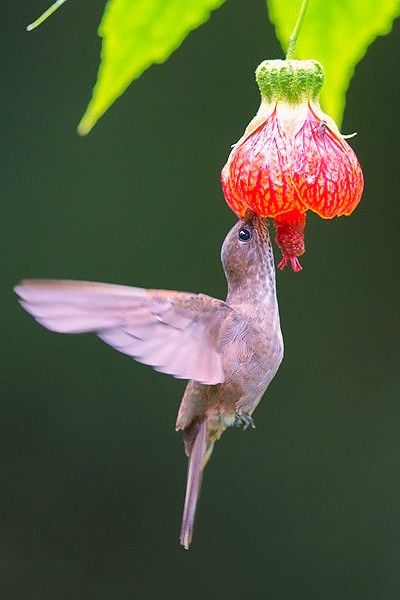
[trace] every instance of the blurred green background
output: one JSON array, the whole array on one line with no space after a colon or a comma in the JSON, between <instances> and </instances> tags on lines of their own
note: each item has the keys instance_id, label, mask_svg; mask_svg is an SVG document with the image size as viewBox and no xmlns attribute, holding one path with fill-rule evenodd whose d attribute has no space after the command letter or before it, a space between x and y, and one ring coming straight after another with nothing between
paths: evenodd
<instances>
[{"instance_id":1,"label":"blurred green background","mask_svg":"<svg viewBox=\"0 0 400 600\"><path fill-rule=\"evenodd\" d=\"M223 201L218 175L230 149L259 105L253 70L263 58L282 57L262 0L230 0L201 28L193 33L165 65L151 68L114 106L89 136L81 140L73 131L88 101L97 68L100 42L95 33L104 4L91 0L71 2L39 30L28 35L23 28L46 7L42 0L23 0L3 6L1 119L2 141L1 180L2 212L0 238L2 262L1 324L2 358L1 394L0 599L5 600L123 600L133 598L183 599L265 597L275 600L388 600L400 597L400 450L398 263L399 200L399 81L397 75L400 22L389 37L379 38L358 67L349 92L343 132L360 132L352 141L365 171L366 188L361 205L352 217L329 222L310 216L303 273L279 272L277 278L286 353L282 366L255 415L256 431L229 430L218 445L207 469L192 549L187 553L177 545L187 468L180 435L174 432L174 420L185 383L156 373L107 347L93 336L60 336L45 331L19 308L10 288L22 277L80 278L204 292L223 298L226 287L219 260L220 244L235 218Z\"/></svg>"}]
</instances>

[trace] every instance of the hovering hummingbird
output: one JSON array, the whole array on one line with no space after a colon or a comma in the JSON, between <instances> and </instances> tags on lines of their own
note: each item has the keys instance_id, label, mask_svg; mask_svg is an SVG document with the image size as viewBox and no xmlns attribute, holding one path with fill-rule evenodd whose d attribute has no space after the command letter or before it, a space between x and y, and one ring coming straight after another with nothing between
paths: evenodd
<instances>
[{"instance_id":1,"label":"hovering hummingbird","mask_svg":"<svg viewBox=\"0 0 400 600\"><path fill-rule=\"evenodd\" d=\"M196 507L200 491L203 470L209 459L214 445L228 426L240 424L253 426L252 414L276 372L283 357L283 344L276 293L274 260L266 219L248 210L244 217L230 230L222 246L221 258L228 285L226 302L206 295L162 290L149 290L127 286L79 281L35 280L22 281L15 289L21 304L37 321L49 330L62 333L96 332L101 339L119 351L174 377L189 380L181 402L175 430L183 430L185 451L189 459L186 492L180 537L181 544L187 549L191 543Z\"/></svg>"}]
</instances>

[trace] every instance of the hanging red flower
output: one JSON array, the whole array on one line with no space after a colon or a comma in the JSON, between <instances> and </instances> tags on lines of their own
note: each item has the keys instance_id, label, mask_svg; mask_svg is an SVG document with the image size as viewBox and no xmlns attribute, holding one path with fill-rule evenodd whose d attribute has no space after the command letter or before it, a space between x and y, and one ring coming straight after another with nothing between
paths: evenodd
<instances>
[{"instance_id":1,"label":"hanging red flower","mask_svg":"<svg viewBox=\"0 0 400 600\"><path fill-rule=\"evenodd\" d=\"M363 175L355 153L340 133L334 121L320 109L318 98L324 79L323 67L317 61L279 60L263 61L256 70L256 77L262 98L259 111L250 123L241 139L235 144L222 173L222 186L227 203L238 216L242 217L248 208L262 216L275 218L276 240L284 256L278 266L282 270L289 261L294 271L298 271L302 268L298 259L305 251L304 234L306 211L311 210L326 219L338 216L351 214L360 200L363 189Z\"/></svg>"}]
</instances>

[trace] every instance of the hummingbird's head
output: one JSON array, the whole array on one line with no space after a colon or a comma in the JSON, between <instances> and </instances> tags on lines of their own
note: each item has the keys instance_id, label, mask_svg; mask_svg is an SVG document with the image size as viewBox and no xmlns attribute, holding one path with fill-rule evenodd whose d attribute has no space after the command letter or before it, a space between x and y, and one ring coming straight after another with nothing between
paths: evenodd
<instances>
[{"instance_id":1,"label":"hummingbird's head","mask_svg":"<svg viewBox=\"0 0 400 600\"><path fill-rule=\"evenodd\" d=\"M230 231L226 237L222 246L221 257L222 264L229 284L240 284L243 280L247 280L258 277L264 274L266 269L270 270L271 264L274 269L273 258L267 222L265 218L257 215L252 210L247 210L243 218L238 221Z\"/></svg>"}]
</instances>

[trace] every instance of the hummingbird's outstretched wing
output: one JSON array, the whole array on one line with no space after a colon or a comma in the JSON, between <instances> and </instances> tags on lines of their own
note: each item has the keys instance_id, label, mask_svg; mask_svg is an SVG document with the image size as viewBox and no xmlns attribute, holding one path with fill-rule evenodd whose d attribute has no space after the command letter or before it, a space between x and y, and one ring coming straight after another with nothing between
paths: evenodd
<instances>
[{"instance_id":1,"label":"hummingbird's outstretched wing","mask_svg":"<svg viewBox=\"0 0 400 600\"><path fill-rule=\"evenodd\" d=\"M119 285L79 281L47 280L27 280L21 282L15 289L21 304L37 321L49 330L62 333L75 333L96 332L99 337L119 351L133 357L138 361L152 366L158 371L170 374L177 378L191 379L207 384L215 384L224 382L224 375L221 356L218 350L218 337L225 318L232 310L224 302L205 295L171 291L145 289Z\"/></svg>"}]
</instances>

